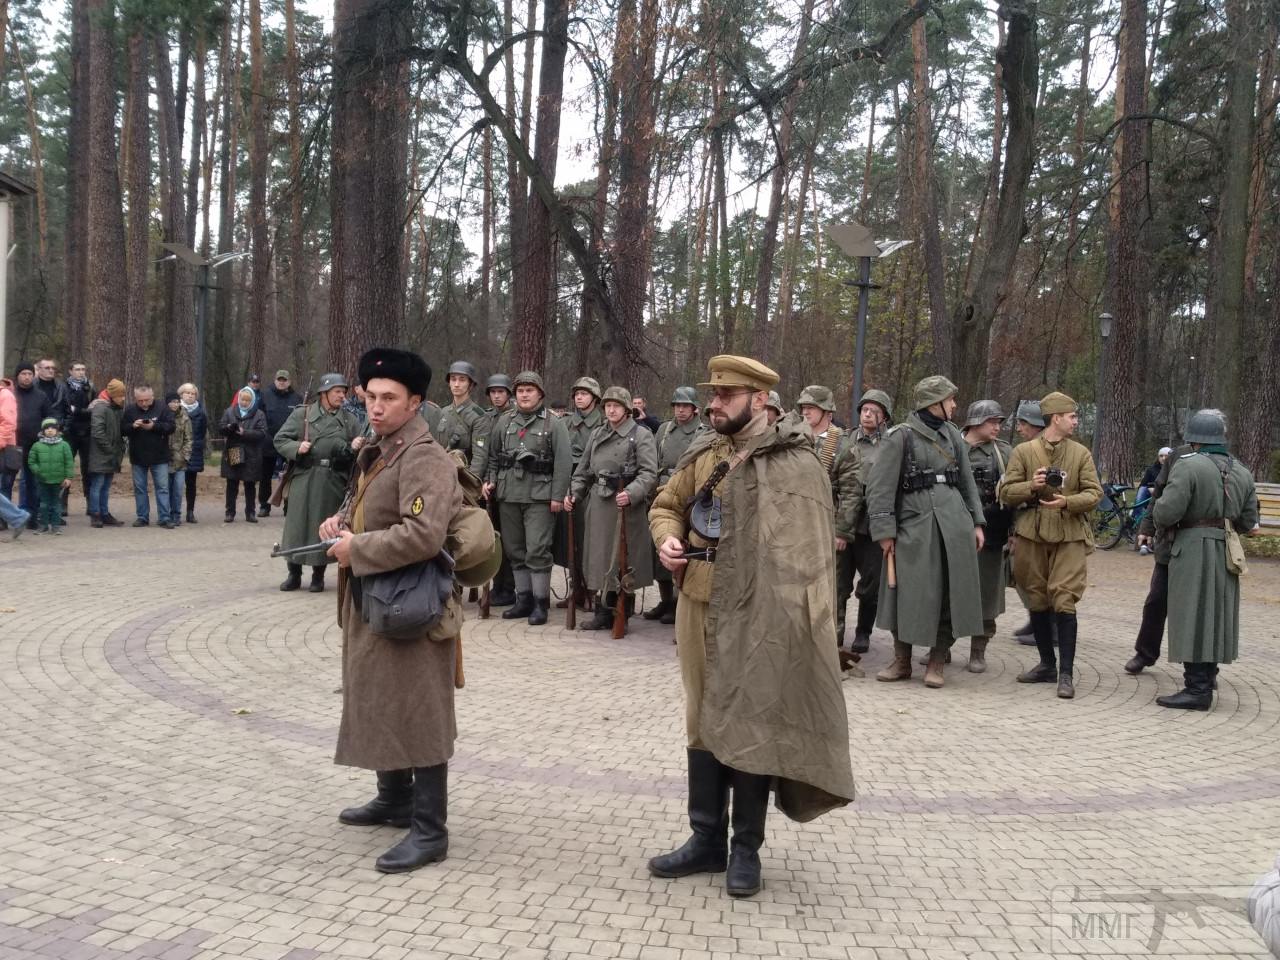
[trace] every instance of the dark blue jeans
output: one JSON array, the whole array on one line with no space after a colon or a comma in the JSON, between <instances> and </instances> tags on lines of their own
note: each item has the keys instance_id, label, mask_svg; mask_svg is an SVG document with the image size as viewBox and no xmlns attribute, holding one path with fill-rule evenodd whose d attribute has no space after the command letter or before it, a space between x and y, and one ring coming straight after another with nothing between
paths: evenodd
<instances>
[{"instance_id":1,"label":"dark blue jeans","mask_svg":"<svg viewBox=\"0 0 1280 960\"><path fill-rule=\"evenodd\" d=\"M150 519L147 475L151 477L155 492L159 522L163 524L171 520L169 488L169 470L167 462L146 466L132 465L132 474L137 518L146 522Z\"/></svg>"},{"instance_id":2,"label":"dark blue jeans","mask_svg":"<svg viewBox=\"0 0 1280 960\"><path fill-rule=\"evenodd\" d=\"M109 514L108 500L112 481L112 474L92 473L90 477L88 508L90 513L102 516Z\"/></svg>"}]
</instances>

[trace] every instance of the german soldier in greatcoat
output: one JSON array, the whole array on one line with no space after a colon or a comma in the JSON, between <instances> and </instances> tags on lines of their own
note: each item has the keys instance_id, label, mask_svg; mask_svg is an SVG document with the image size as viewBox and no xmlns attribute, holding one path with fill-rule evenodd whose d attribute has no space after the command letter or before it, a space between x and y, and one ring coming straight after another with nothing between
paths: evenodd
<instances>
[{"instance_id":1,"label":"german soldier in greatcoat","mask_svg":"<svg viewBox=\"0 0 1280 960\"><path fill-rule=\"evenodd\" d=\"M1004 420L1004 412L995 400L980 400L969 405L963 429L964 438L969 445L969 460L986 519L983 548L978 552L978 559L984 632L971 638L970 654L967 670L979 674L986 670L985 652L990 639L995 634L997 617L1004 612L1007 584L1005 554L1012 518L1011 510L999 502L997 490L1011 455L1010 446L998 436Z\"/></svg>"},{"instance_id":2,"label":"german soldier in greatcoat","mask_svg":"<svg viewBox=\"0 0 1280 960\"><path fill-rule=\"evenodd\" d=\"M570 442L571 458L571 474L579 466L592 436L604 423L602 408L602 387L594 377L582 376L574 382L571 389L572 411L565 416L564 421ZM575 566L572 579L575 586L575 595L556 602L557 608L564 608L571 600L584 609L590 606L590 595L586 587L583 560L585 553L585 524L575 517L574 528L574 554ZM563 513L557 518L554 547L555 562L567 568L569 564L568 536L569 516Z\"/></svg>"},{"instance_id":3,"label":"german soldier in greatcoat","mask_svg":"<svg viewBox=\"0 0 1280 960\"><path fill-rule=\"evenodd\" d=\"M696 389L690 386L680 386L675 389L671 403L673 417L660 426L655 436L658 459L657 488L665 485L674 473L677 464L694 439L704 428L699 415L699 405ZM654 577L658 585L660 603L642 615L647 620L658 620L667 625L675 623L676 600L672 573L659 563L655 564Z\"/></svg>"},{"instance_id":4,"label":"german soldier in greatcoat","mask_svg":"<svg viewBox=\"0 0 1280 960\"><path fill-rule=\"evenodd\" d=\"M335 762L377 771L377 795L367 805L343 810L338 817L345 824L409 826L409 834L375 861L377 870L390 873L408 871L445 858L447 851L447 764L453 753L456 730L454 703L456 642L462 623L461 588L455 585L440 620L416 639L393 639L376 634L362 618L358 592L362 578L430 560L443 549L450 521L463 505L455 461L434 439L419 413L430 379L430 369L420 356L400 350L377 348L366 353L359 362L359 379L365 391L369 424L376 438L359 452L353 498L319 527L320 538L339 538L328 552L339 564L339 621L343 630L342 713Z\"/></svg>"},{"instance_id":5,"label":"german soldier in greatcoat","mask_svg":"<svg viewBox=\"0 0 1280 960\"><path fill-rule=\"evenodd\" d=\"M486 391L491 407L474 427L470 465L471 472L483 480L488 470L489 454L495 443L499 423L503 415L510 410L513 387L511 379L503 373L490 376L486 384ZM498 572L494 577L489 603L491 607L507 607L515 603L514 580L509 556L504 549ZM488 507L492 516L496 516L496 506L492 504Z\"/></svg>"}]
</instances>

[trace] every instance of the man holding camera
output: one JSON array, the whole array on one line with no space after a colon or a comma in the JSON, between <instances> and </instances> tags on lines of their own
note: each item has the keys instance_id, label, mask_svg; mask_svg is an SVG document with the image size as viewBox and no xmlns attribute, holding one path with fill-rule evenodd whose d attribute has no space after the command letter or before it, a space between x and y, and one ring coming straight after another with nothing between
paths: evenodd
<instances>
[{"instance_id":1,"label":"man holding camera","mask_svg":"<svg viewBox=\"0 0 1280 960\"><path fill-rule=\"evenodd\" d=\"M1093 548L1088 516L1103 493L1089 449L1071 439L1080 422L1076 402L1064 394L1054 391L1040 401L1040 412L1047 424L1040 437L1014 448L1000 493L1001 502L1013 508L1026 503L1032 508L1018 511L1014 522L1015 546L1013 554L1014 576L1027 592L1040 663L1016 677L1022 683L1056 682L1058 698L1074 698L1073 667L1077 636L1076 605L1083 595L1087 580L1087 555ZM1061 661L1055 663L1054 640L1055 625Z\"/></svg>"},{"instance_id":2,"label":"man holding camera","mask_svg":"<svg viewBox=\"0 0 1280 960\"><path fill-rule=\"evenodd\" d=\"M998 501L997 489L1011 454L1009 445L998 437L1004 418L1003 410L995 400L979 400L969 406L963 430L964 437L969 446L969 459L986 520L984 544L978 555L984 634L971 637L970 655L967 670L976 674L986 670L985 652L990 639L995 633L997 617L1006 610L1004 597L1006 588L1005 551L1012 519L1010 510Z\"/></svg>"}]
</instances>

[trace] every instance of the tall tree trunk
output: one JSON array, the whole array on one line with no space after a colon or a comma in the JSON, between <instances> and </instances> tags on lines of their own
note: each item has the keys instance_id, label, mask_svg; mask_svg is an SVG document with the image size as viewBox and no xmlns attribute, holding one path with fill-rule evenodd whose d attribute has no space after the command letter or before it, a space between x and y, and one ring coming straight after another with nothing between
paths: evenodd
<instances>
[{"instance_id":1,"label":"tall tree trunk","mask_svg":"<svg viewBox=\"0 0 1280 960\"><path fill-rule=\"evenodd\" d=\"M125 369L125 338L120 336L120 319L128 316L125 290L119 279L125 275L125 239L116 142L117 119L114 18L109 0L87 0L89 60L89 132L86 194L87 236L85 297L94 368L102 380L122 375Z\"/></svg>"},{"instance_id":2,"label":"tall tree trunk","mask_svg":"<svg viewBox=\"0 0 1280 960\"><path fill-rule=\"evenodd\" d=\"M976 277L957 305L950 324L954 337L953 368L961 398L968 402L985 396L991 329L1012 277L1019 245L1025 234L1025 197L1035 158L1035 108L1039 74L1036 0L1006 0L999 8L999 15L1010 23L1006 40L996 53L1008 111L1004 167L987 248Z\"/></svg>"},{"instance_id":3,"label":"tall tree trunk","mask_svg":"<svg viewBox=\"0 0 1280 960\"><path fill-rule=\"evenodd\" d=\"M266 106L265 71L262 29L261 0L250 0L250 54L251 68L250 117L251 144L250 149L250 188L249 211L252 273L247 343L249 364L253 370L262 370L266 357L267 305L271 260L271 253L268 243L267 212L268 123Z\"/></svg>"},{"instance_id":4,"label":"tall tree trunk","mask_svg":"<svg viewBox=\"0 0 1280 960\"><path fill-rule=\"evenodd\" d=\"M795 112L805 85L799 84L784 100L776 134L776 156L771 178L769 207L761 234L757 267L753 335L753 353L760 361L768 362L772 346L769 321L772 285L779 223L781 219L784 194L790 179ZM814 4L814 0L804 0L794 51L789 69L795 69L807 47Z\"/></svg>"},{"instance_id":5,"label":"tall tree trunk","mask_svg":"<svg viewBox=\"0 0 1280 960\"><path fill-rule=\"evenodd\" d=\"M527 217L529 182L512 150L506 150L507 177L509 250L511 260L510 305L511 317L518 317L522 315L527 265ZM532 60L533 40L526 43L523 96L523 110L518 113L515 75L514 46L508 44L504 56L504 96L507 115L514 120L518 118L521 142L527 147L530 127L530 101L532 81ZM513 0L504 0L504 41L515 35ZM530 0L527 29L534 30L536 14L536 0Z\"/></svg>"},{"instance_id":6,"label":"tall tree trunk","mask_svg":"<svg viewBox=\"0 0 1280 960\"><path fill-rule=\"evenodd\" d=\"M732 301L732 280L730 273L729 231L728 226L726 176L726 147L722 130L717 126L712 135L714 189L719 243L715 254L718 261L715 277L718 288L714 292L719 298L720 333L718 350L731 352L735 349L736 319Z\"/></svg>"},{"instance_id":7,"label":"tall tree trunk","mask_svg":"<svg viewBox=\"0 0 1280 960\"><path fill-rule=\"evenodd\" d=\"M127 133L126 154L128 204L127 293L128 309L125 378L128 383L141 383L144 373L147 324L146 300L149 259L151 169L150 160L149 97L147 40L140 27L128 39L128 114L125 125Z\"/></svg>"},{"instance_id":8,"label":"tall tree trunk","mask_svg":"<svg viewBox=\"0 0 1280 960\"><path fill-rule=\"evenodd\" d=\"M286 65L288 104L289 185L290 204L288 256L289 319L288 326L292 361L296 367L303 360L301 342L311 339L304 336L305 298L304 233L302 175L301 96L300 64L296 36L296 0L286 0L285 8L286 24Z\"/></svg>"},{"instance_id":9,"label":"tall tree trunk","mask_svg":"<svg viewBox=\"0 0 1280 960\"><path fill-rule=\"evenodd\" d=\"M915 198L915 226L922 245L923 263L926 275L933 344L933 362L936 369L956 375L952 365L950 331L946 307L944 263L932 161L932 144L933 130L930 101L927 39L925 22L923 18L914 21L911 31L913 62L911 107L913 123L913 148L912 179Z\"/></svg>"},{"instance_id":10,"label":"tall tree trunk","mask_svg":"<svg viewBox=\"0 0 1280 960\"><path fill-rule=\"evenodd\" d=\"M186 217L184 242L195 250L201 163L205 131L207 106L206 87L207 50L204 25L198 23L195 50L194 67L195 73L191 119L191 136L188 148L190 159L187 171L186 199L184 204Z\"/></svg>"},{"instance_id":11,"label":"tall tree trunk","mask_svg":"<svg viewBox=\"0 0 1280 960\"><path fill-rule=\"evenodd\" d=\"M873 97L871 101L867 135L867 144L865 154L858 210L859 221L864 223L867 216L870 193L871 174L874 156L875 136L875 119L877 103L877 98Z\"/></svg>"},{"instance_id":12,"label":"tall tree trunk","mask_svg":"<svg viewBox=\"0 0 1280 960\"><path fill-rule=\"evenodd\" d=\"M30 144L37 213L38 251L38 270L43 271L48 252L47 236L48 232L47 197L45 188L43 150L35 93L16 38L10 33L10 41L24 91L28 132ZM3 43L3 33L0 33L0 50ZM3 66L0 62L0 78L3 74Z\"/></svg>"},{"instance_id":13,"label":"tall tree trunk","mask_svg":"<svg viewBox=\"0 0 1280 960\"><path fill-rule=\"evenodd\" d=\"M154 42L156 93L159 121L161 173L160 177L163 239L168 242L186 243L181 135L167 40L163 35L157 35ZM192 271L182 259L175 259L164 264L165 307L159 328L160 340L166 347L162 362L164 375L174 381L194 375L194 319L192 307Z\"/></svg>"},{"instance_id":14,"label":"tall tree trunk","mask_svg":"<svg viewBox=\"0 0 1280 960\"><path fill-rule=\"evenodd\" d=\"M62 311L66 326L67 342L73 349L83 351L89 346L90 330L87 323L85 298L87 238L87 192L89 168L90 134L89 122L90 58L88 0L72 0L69 72L69 116L67 136L66 222ZM104 371L94 370L95 377Z\"/></svg>"},{"instance_id":15,"label":"tall tree trunk","mask_svg":"<svg viewBox=\"0 0 1280 960\"><path fill-rule=\"evenodd\" d=\"M545 201L535 192L530 196L528 209L526 293L515 333L517 368L541 370L545 364L547 343L555 302L554 280L555 270L551 212ZM565 61L568 44L568 0L544 0L543 34L534 152L535 163L550 184L554 185L558 153Z\"/></svg>"},{"instance_id":16,"label":"tall tree trunk","mask_svg":"<svg viewBox=\"0 0 1280 960\"><path fill-rule=\"evenodd\" d=\"M408 64L402 53L412 43L413 0L337 0L334 21L331 185L332 255L328 365L331 369L353 373L360 354L371 346L398 344L404 328L404 284L401 255L405 217L409 121Z\"/></svg>"},{"instance_id":17,"label":"tall tree trunk","mask_svg":"<svg viewBox=\"0 0 1280 960\"><path fill-rule=\"evenodd\" d=\"M240 0L237 16L234 47L230 46L230 36L228 31L228 56L224 63L224 114L222 144L219 162L221 203L217 249L219 253L231 253L235 242L235 228L237 216L237 196L238 140L241 112L241 77L244 3ZM209 342L220 345L219 357L223 362L223 370L234 383L244 371L243 364L233 370L228 365L232 360L227 350L232 341L232 316L235 298L237 268L235 262L229 262L218 268L215 315Z\"/></svg>"}]
</instances>

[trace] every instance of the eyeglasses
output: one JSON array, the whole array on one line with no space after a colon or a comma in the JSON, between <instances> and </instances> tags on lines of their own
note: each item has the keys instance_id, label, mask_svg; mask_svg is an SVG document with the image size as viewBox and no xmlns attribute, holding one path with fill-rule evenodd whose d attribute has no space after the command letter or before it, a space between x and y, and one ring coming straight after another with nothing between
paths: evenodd
<instances>
[{"instance_id":1,"label":"eyeglasses","mask_svg":"<svg viewBox=\"0 0 1280 960\"><path fill-rule=\"evenodd\" d=\"M707 403L718 402L723 405L728 403L738 396L748 395L754 392L749 389L739 389L733 390L721 388L714 388L705 394Z\"/></svg>"}]
</instances>

